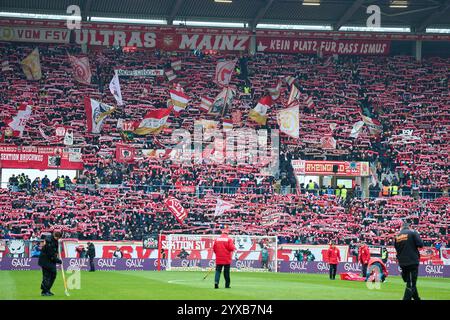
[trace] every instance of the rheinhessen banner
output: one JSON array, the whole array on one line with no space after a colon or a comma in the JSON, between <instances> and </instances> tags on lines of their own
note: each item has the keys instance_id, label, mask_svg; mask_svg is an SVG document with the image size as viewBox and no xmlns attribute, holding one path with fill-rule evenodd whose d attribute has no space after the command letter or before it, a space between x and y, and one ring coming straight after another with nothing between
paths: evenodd
<instances>
[{"instance_id":1,"label":"rheinhessen banner","mask_svg":"<svg viewBox=\"0 0 450 320\"><path fill-rule=\"evenodd\" d=\"M257 37L257 51L260 52L287 53L297 53L312 54L320 52L325 55L337 54L338 55L385 55L389 54L390 48L390 41L386 40L381 41L373 40L347 40L317 39L305 38L287 37L279 38L272 36L270 37Z\"/></svg>"},{"instance_id":2,"label":"rheinhessen banner","mask_svg":"<svg viewBox=\"0 0 450 320\"><path fill-rule=\"evenodd\" d=\"M81 150L77 148L38 147L32 146L0 146L0 168L36 169L42 170L49 169L76 170L82 170L84 166L81 154ZM60 151L60 164L57 163L57 151Z\"/></svg>"}]
</instances>

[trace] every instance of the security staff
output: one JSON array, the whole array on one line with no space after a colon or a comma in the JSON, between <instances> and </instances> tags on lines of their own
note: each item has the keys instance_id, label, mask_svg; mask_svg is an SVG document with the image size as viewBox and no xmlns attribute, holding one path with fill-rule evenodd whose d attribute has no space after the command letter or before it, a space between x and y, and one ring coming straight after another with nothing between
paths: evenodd
<instances>
[{"instance_id":1,"label":"security staff","mask_svg":"<svg viewBox=\"0 0 450 320\"><path fill-rule=\"evenodd\" d=\"M370 258L370 252L369 248L366 244L362 243L359 249L358 254L358 260L362 265L362 276L365 277L367 276L367 270Z\"/></svg>"},{"instance_id":2,"label":"security staff","mask_svg":"<svg viewBox=\"0 0 450 320\"><path fill-rule=\"evenodd\" d=\"M422 248L424 244L418 233L409 229L409 223L403 222L402 229L400 232L395 238L395 243L394 245L397 253L397 257L400 267L402 270L402 278L406 283L406 287L403 300L420 300L416 285L418 274L418 270L420 258L420 254L418 248Z\"/></svg>"},{"instance_id":3,"label":"security staff","mask_svg":"<svg viewBox=\"0 0 450 320\"><path fill-rule=\"evenodd\" d=\"M341 259L339 249L335 246L334 242L330 242L330 246L326 253L327 255L329 265L330 269L329 270L329 276L330 280L335 280L337 269L337 267Z\"/></svg>"},{"instance_id":4,"label":"security staff","mask_svg":"<svg viewBox=\"0 0 450 320\"><path fill-rule=\"evenodd\" d=\"M398 187L397 185L393 185L391 188L391 195L394 196L398 195Z\"/></svg>"},{"instance_id":5,"label":"security staff","mask_svg":"<svg viewBox=\"0 0 450 320\"><path fill-rule=\"evenodd\" d=\"M381 251L381 258L383 263L386 263L388 259L388 252L386 248L384 246Z\"/></svg>"},{"instance_id":6,"label":"security staff","mask_svg":"<svg viewBox=\"0 0 450 320\"><path fill-rule=\"evenodd\" d=\"M61 237L61 232L55 230L51 235L44 238L44 244L41 251L38 262L39 266L42 268L43 278L41 285L41 296L53 296L54 294L50 291L56 278L57 272L56 268L56 264L61 264L62 262L58 256L58 241Z\"/></svg>"},{"instance_id":7,"label":"security staff","mask_svg":"<svg viewBox=\"0 0 450 320\"><path fill-rule=\"evenodd\" d=\"M89 258L90 268L89 272L93 272L95 271L94 260L96 254L95 253L95 247L93 243L91 242L89 242L88 245L88 250L87 254Z\"/></svg>"}]
</instances>

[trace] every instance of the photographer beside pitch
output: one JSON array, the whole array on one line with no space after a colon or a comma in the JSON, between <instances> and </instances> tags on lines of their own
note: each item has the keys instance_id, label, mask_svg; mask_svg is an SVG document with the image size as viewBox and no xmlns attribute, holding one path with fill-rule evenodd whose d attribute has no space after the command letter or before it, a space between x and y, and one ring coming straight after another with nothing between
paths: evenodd
<instances>
[{"instance_id":1,"label":"photographer beside pitch","mask_svg":"<svg viewBox=\"0 0 450 320\"><path fill-rule=\"evenodd\" d=\"M54 294L50 291L53 285L56 278L57 273L56 264L61 264L62 262L58 256L58 241L62 235L60 231L54 231L51 235L44 238L44 244L41 251L38 262L39 265L42 269L43 275L43 279L41 285L41 296L53 296Z\"/></svg>"},{"instance_id":2,"label":"photographer beside pitch","mask_svg":"<svg viewBox=\"0 0 450 320\"><path fill-rule=\"evenodd\" d=\"M228 237L228 232L225 228L222 232L221 236L214 241L213 248L216 258L215 286L215 290L219 288L220 276L223 268L224 270L225 288L230 288L230 267L232 259L232 254L236 249L234 243L232 239Z\"/></svg>"},{"instance_id":3,"label":"photographer beside pitch","mask_svg":"<svg viewBox=\"0 0 450 320\"><path fill-rule=\"evenodd\" d=\"M403 300L420 300L416 286L418 274L418 270L420 259L420 254L418 248L422 248L424 244L418 233L409 228L409 223L403 222L402 229L400 232L395 238L395 249L397 253L397 259L402 271L401 276L406 283L406 287Z\"/></svg>"}]
</instances>

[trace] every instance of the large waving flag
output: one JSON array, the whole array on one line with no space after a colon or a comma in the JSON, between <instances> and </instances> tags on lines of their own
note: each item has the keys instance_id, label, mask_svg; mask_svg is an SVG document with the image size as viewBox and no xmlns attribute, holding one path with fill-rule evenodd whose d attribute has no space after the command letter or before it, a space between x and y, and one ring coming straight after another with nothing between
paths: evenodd
<instances>
[{"instance_id":1,"label":"large waving flag","mask_svg":"<svg viewBox=\"0 0 450 320\"><path fill-rule=\"evenodd\" d=\"M221 215L226 211L231 209L234 205L231 203L223 200L219 198L217 198L217 201L214 214L214 217Z\"/></svg>"},{"instance_id":2,"label":"large waving flag","mask_svg":"<svg viewBox=\"0 0 450 320\"><path fill-rule=\"evenodd\" d=\"M286 134L294 138L299 138L299 104L286 109L280 110L277 115L277 121L281 131Z\"/></svg>"},{"instance_id":3,"label":"large waving flag","mask_svg":"<svg viewBox=\"0 0 450 320\"><path fill-rule=\"evenodd\" d=\"M381 124L378 120L362 115L361 115L364 122L368 127L371 134L373 135L377 135L381 133L382 132L382 128Z\"/></svg>"},{"instance_id":4,"label":"large waving flag","mask_svg":"<svg viewBox=\"0 0 450 320\"><path fill-rule=\"evenodd\" d=\"M293 102L299 100L300 96L300 92L296 86L294 85L292 85L291 88L291 90L287 104L289 105Z\"/></svg>"},{"instance_id":5,"label":"large waving flag","mask_svg":"<svg viewBox=\"0 0 450 320\"><path fill-rule=\"evenodd\" d=\"M91 73L88 56L86 57L78 58L69 54L68 53L69 60L72 66L74 79L79 82L85 84L90 84L92 75Z\"/></svg>"},{"instance_id":6,"label":"large waving flag","mask_svg":"<svg viewBox=\"0 0 450 320\"><path fill-rule=\"evenodd\" d=\"M259 124L262 125L266 124L267 118L267 112L268 108L272 105L273 102L271 97L269 96L265 96L260 99L258 103L254 109L250 110L249 115L250 118Z\"/></svg>"},{"instance_id":7,"label":"large waving flag","mask_svg":"<svg viewBox=\"0 0 450 320\"><path fill-rule=\"evenodd\" d=\"M215 81L218 85L223 86L228 86L229 83L235 67L237 60L235 59L236 60L228 61L222 61L217 63L215 74Z\"/></svg>"},{"instance_id":8,"label":"large waving flag","mask_svg":"<svg viewBox=\"0 0 450 320\"><path fill-rule=\"evenodd\" d=\"M180 224L182 224L188 214L188 212L181 204L179 200L173 197L169 196L164 202L165 205L171 212L175 217Z\"/></svg>"},{"instance_id":9,"label":"large waving flag","mask_svg":"<svg viewBox=\"0 0 450 320\"><path fill-rule=\"evenodd\" d=\"M157 134L161 132L166 126L167 121L172 109L170 106L169 108L150 111L146 114L143 120L137 125L137 129L132 132L139 135L153 134Z\"/></svg>"},{"instance_id":10,"label":"large waving flag","mask_svg":"<svg viewBox=\"0 0 450 320\"><path fill-rule=\"evenodd\" d=\"M120 86L119 77L117 71L116 71L114 76L111 81L109 85L110 92L111 92L116 100L118 105L121 106L124 104L122 98L121 90Z\"/></svg>"},{"instance_id":11,"label":"large waving flag","mask_svg":"<svg viewBox=\"0 0 450 320\"><path fill-rule=\"evenodd\" d=\"M87 123L88 131L92 133L100 133L103 123L104 119L113 112L115 111L115 108L85 96L84 102L87 119Z\"/></svg>"},{"instance_id":12,"label":"large waving flag","mask_svg":"<svg viewBox=\"0 0 450 320\"><path fill-rule=\"evenodd\" d=\"M12 129L14 137L22 137L26 124L30 117L32 112L32 106L22 103L19 107L17 115L13 118L11 122L8 123L8 126Z\"/></svg>"},{"instance_id":13,"label":"large waving flag","mask_svg":"<svg viewBox=\"0 0 450 320\"><path fill-rule=\"evenodd\" d=\"M24 59L21 61L22 69L28 81L29 80L40 80L42 77L41 67L40 60L39 52L38 48L36 48Z\"/></svg>"},{"instance_id":14,"label":"large waving flag","mask_svg":"<svg viewBox=\"0 0 450 320\"><path fill-rule=\"evenodd\" d=\"M171 103L174 107L174 111L178 113L179 112L185 109L189 101L189 97L186 95L182 89L180 87L170 90Z\"/></svg>"}]
</instances>

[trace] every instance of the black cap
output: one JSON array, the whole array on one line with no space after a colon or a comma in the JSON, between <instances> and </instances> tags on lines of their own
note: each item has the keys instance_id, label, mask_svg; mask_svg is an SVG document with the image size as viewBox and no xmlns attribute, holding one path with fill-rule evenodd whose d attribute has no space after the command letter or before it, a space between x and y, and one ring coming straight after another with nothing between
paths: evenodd
<instances>
[{"instance_id":1,"label":"black cap","mask_svg":"<svg viewBox=\"0 0 450 320\"><path fill-rule=\"evenodd\" d=\"M409 228L410 227L410 223L406 222L408 221L403 221L402 226L402 228Z\"/></svg>"}]
</instances>

